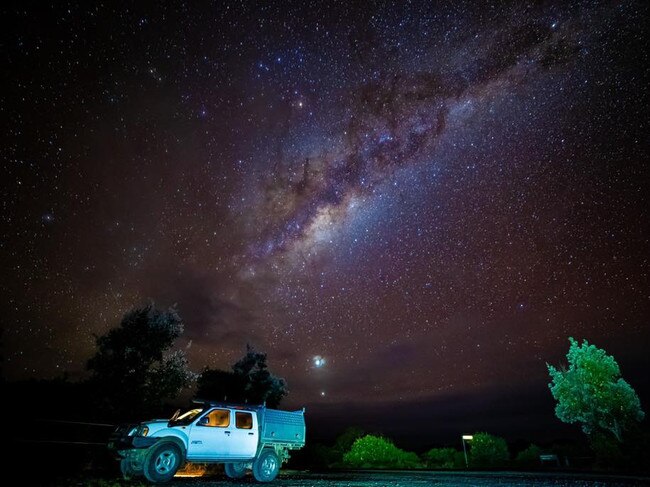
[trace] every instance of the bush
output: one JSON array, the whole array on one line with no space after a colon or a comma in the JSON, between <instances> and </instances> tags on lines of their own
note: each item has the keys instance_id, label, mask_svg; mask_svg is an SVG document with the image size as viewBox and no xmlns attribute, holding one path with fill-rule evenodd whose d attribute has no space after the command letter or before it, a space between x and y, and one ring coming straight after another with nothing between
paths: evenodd
<instances>
[{"instance_id":1,"label":"bush","mask_svg":"<svg viewBox=\"0 0 650 487\"><path fill-rule=\"evenodd\" d=\"M334 451L340 452L340 458L348 451L349 451L356 440L364 436L365 436L365 432L360 428L356 427L348 427L342 434L338 436L333 447Z\"/></svg>"},{"instance_id":2,"label":"bush","mask_svg":"<svg viewBox=\"0 0 650 487\"><path fill-rule=\"evenodd\" d=\"M517 454L515 461L519 466L527 467L538 466L540 465L540 461L539 457L541 452L540 448L534 444L530 444L527 448Z\"/></svg>"},{"instance_id":3,"label":"bush","mask_svg":"<svg viewBox=\"0 0 650 487\"><path fill-rule=\"evenodd\" d=\"M507 445L504 439L499 437L484 433L475 433L471 442L470 457L470 462L472 466L479 467L490 467L505 466L509 460L509 454Z\"/></svg>"},{"instance_id":4,"label":"bush","mask_svg":"<svg viewBox=\"0 0 650 487\"><path fill-rule=\"evenodd\" d=\"M423 459L428 468L446 469L465 468L465 462L463 453L453 448L434 448L423 454Z\"/></svg>"},{"instance_id":5,"label":"bush","mask_svg":"<svg viewBox=\"0 0 650 487\"><path fill-rule=\"evenodd\" d=\"M367 435L356 440L353 444L351 449L343 456L343 461L346 466L357 468L394 468L398 469L419 468L422 466L417 455L411 452L407 452L398 448L389 440L383 437Z\"/></svg>"}]
</instances>

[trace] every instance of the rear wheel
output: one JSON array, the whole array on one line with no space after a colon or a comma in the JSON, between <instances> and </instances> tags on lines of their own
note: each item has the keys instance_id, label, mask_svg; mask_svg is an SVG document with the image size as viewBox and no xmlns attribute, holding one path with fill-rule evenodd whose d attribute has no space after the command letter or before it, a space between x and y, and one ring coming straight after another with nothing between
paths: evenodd
<instances>
[{"instance_id":1,"label":"rear wheel","mask_svg":"<svg viewBox=\"0 0 650 487\"><path fill-rule=\"evenodd\" d=\"M172 479L174 475L180 467L182 461L181 452L178 446L170 442L165 442L153 446L146 456L143 469L145 477L151 482L156 483L162 483L167 482Z\"/></svg>"},{"instance_id":2,"label":"rear wheel","mask_svg":"<svg viewBox=\"0 0 650 487\"><path fill-rule=\"evenodd\" d=\"M234 479L239 479L243 478L246 474L246 464L242 462L235 463L225 463L225 473L229 478Z\"/></svg>"},{"instance_id":3,"label":"rear wheel","mask_svg":"<svg viewBox=\"0 0 650 487\"><path fill-rule=\"evenodd\" d=\"M260 482L270 482L276 478L280 469L280 461L274 450L263 450L253 463L253 475L256 480Z\"/></svg>"}]
</instances>

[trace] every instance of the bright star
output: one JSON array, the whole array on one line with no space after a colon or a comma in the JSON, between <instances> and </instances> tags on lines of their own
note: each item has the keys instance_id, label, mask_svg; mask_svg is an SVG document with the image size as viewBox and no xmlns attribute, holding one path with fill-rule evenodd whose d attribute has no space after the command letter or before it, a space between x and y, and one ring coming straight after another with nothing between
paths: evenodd
<instances>
[{"instance_id":1,"label":"bright star","mask_svg":"<svg viewBox=\"0 0 650 487\"><path fill-rule=\"evenodd\" d=\"M315 368L321 368L325 365L326 361L325 358L319 355L317 355L312 358L312 361Z\"/></svg>"}]
</instances>

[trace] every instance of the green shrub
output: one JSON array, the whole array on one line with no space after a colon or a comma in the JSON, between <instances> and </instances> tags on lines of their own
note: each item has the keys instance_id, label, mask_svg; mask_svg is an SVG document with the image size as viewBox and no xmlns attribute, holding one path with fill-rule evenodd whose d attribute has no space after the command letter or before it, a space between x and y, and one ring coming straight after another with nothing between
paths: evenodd
<instances>
[{"instance_id":1,"label":"green shrub","mask_svg":"<svg viewBox=\"0 0 650 487\"><path fill-rule=\"evenodd\" d=\"M345 454L343 458L343 463L347 466L355 468L393 468L397 469L420 468L422 466L417 455L411 452L407 452L398 448L389 440L382 437L371 435L367 435L358 439L354 442L350 451Z\"/></svg>"},{"instance_id":2,"label":"green shrub","mask_svg":"<svg viewBox=\"0 0 650 487\"><path fill-rule=\"evenodd\" d=\"M348 427L342 434L338 436L333 447L333 449L340 453L341 457L345 454L345 452L349 451L356 440L364 436L365 436L365 432L360 428L352 426L354 427Z\"/></svg>"},{"instance_id":3,"label":"green shrub","mask_svg":"<svg viewBox=\"0 0 650 487\"><path fill-rule=\"evenodd\" d=\"M470 457L470 465L477 467L490 467L505 466L509 460L509 452L505 439L485 433L475 433L471 442Z\"/></svg>"},{"instance_id":4,"label":"green shrub","mask_svg":"<svg viewBox=\"0 0 650 487\"><path fill-rule=\"evenodd\" d=\"M453 448L433 448L424 454L423 455L423 459L428 468L450 469L461 468L465 467L464 457L463 453Z\"/></svg>"},{"instance_id":5,"label":"green shrub","mask_svg":"<svg viewBox=\"0 0 650 487\"><path fill-rule=\"evenodd\" d=\"M516 464L520 466L527 467L537 466L541 463L539 457L541 452L540 448L536 444L532 444L522 451L518 453L515 460Z\"/></svg>"}]
</instances>

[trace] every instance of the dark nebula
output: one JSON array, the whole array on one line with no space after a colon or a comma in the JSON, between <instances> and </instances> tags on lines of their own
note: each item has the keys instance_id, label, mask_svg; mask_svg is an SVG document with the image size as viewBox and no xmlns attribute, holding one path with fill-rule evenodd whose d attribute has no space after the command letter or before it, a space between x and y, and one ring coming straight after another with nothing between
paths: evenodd
<instances>
[{"instance_id":1,"label":"dark nebula","mask_svg":"<svg viewBox=\"0 0 650 487\"><path fill-rule=\"evenodd\" d=\"M383 2L159 3L7 3L3 5L2 176L1 290L3 375L11 379L82 375L96 337L117 324L124 311L150 299L162 306L177 304L187 326L181 343L195 368L227 366L242 354L247 342L268 353L271 368L290 383L289 407L306 405L322 418L321 430L357 423L400 434L382 423L397 404L411 407L415 418L433 418L429 431L454 436L458 430L485 429L510 435L566 433L554 418L545 363L559 363L568 348L568 337L585 338L612 353L647 408L650 289L648 278L648 42L646 2L559 2L504 4L423 1L391 4Z\"/></svg>"}]
</instances>

